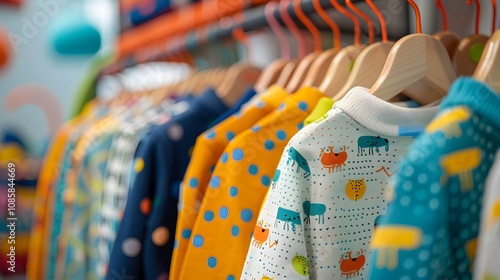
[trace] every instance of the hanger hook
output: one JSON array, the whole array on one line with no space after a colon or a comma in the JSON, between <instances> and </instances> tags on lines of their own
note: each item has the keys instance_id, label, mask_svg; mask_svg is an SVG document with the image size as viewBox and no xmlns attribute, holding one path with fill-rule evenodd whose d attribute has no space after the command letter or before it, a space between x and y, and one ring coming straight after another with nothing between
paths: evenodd
<instances>
[{"instance_id":1,"label":"hanger hook","mask_svg":"<svg viewBox=\"0 0 500 280\"><path fill-rule=\"evenodd\" d=\"M441 11L443 23L443 31L448 31L448 22L446 9L442 1L443 0L436 0L436 5L439 9Z\"/></svg>"},{"instance_id":2,"label":"hanger hook","mask_svg":"<svg viewBox=\"0 0 500 280\"><path fill-rule=\"evenodd\" d=\"M495 33L496 27L497 8L497 2L496 0L492 0L492 12L493 10L492 17L492 34Z\"/></svg>"},{"instance_id":3,"label":"hanger hook","mask_svg":"<svg viewBox=\"0 0 500 280\"><path fill-rule=\"evenodd\" d=\"M292 3L295 13L301 22L305 25L307 30L312 34L314 42L314 51L317 52L321 52L322 48L321 43L321 35L318 29L312 22L304 13L301 6L302 1L300 0L296 0Z\"/></svg>"},{"instance_id":4,"label":"hanger hook","mask_svg":"<svg viewBox=\"0 0 500 280\"><path fill-rule=\"evenodd\" d=\"M289 1L280 1L280 8L279 6L280 13L284 22L287 27L291 32L293 36L296 40L298 45L298 52L299 58L301 58L305 56L307 52L305 39L303 35L299 29L295 24L291 18L288 12L288 7Z\"/></svg>"},{"instance_id":5,"label":"hanger hook","mask_svg":"<svg viewBox=\"0 0 500 280\"><path fill-rule=\"evenodd\" d=\"M360 10L357 6L353 4L351 0L346 0L346 3L348 7L367 22L368 28L369 39L369 43L372 44L374 43L374 26L373 21L367 14ZM382 34L383 32L382 24L381 22Z\"/></svg>"},{"instance_id":6,"label":"hanger hook","mask_svg":"<svg viewBox=\"0 0 500 280\"><path fill-rule=\"evenodd\" d=\"M421 21L421 17L420 12L418 5L413 1L415 0L407 0L410 5L411 5L415 12L416 20L416 25L417 33L420 34L422 33Z\"/></svg>"},{"instance_id":7,"label":"hanger hook","mask_svg":"<svg viewBox=\"0 0 500 280\"><path fill-rule=\"evenodd\" d=\"M329 16L322 6L320 0L313 0L313 6L317 14L325 21L332 31L333 35L333 45L334 49L340 49L341 47L341 36L340 31L337 25Z\"/></svg>"},{"instance_id":8,"label":"hanger hook","mask_svg":"<svg viewBox=\"0 0 500 280\"><path fill-rule=\"evenodd\" d=\"M354 25L354 44L356 45L360 45L360 33L361 35L360 28L360 24L358 18L354 15L348 11L341 5L338 2L338 0L330 0L330 2L336 10L337 10L342 14L352 20Z\"/></svg>"},{"instance_id":9,"label":"hanger hook","mask_svg":"<svg viewBox=\"0 0 500 280\"><path fill-rule=\"evenodd\" d=\"M290 47L289 49L290 43L283 29L275 17L275 8L279 5L274 2L268 2L265 7L265 18L271 29L277 36L280 43L281 49L281 55L282 59L291 60Z\"/></svg>"},{"instance_id":10,"label":"hanger hook","mask_svg":"<svg viewBox=\"0 0 500 280\"><path fill-rule=\"evenodd\" d=\"M480 18L481 12L480 2L479 0L475 0L476 6L476 10L475 27L475 34L478 35L479 33ZM472 5L472 0L467 0L467 4L470 5Z\"/></svg>"},{"instance_id":11,"label":"hanger hook","mask_svg":"<svg viewBox=\"0 0 500 280\"><path fill-rule=\"evenodd\" d=\"M250 60L251 56L249 44L249 39L243 29L242 24L244 20L244 15L242 12L235 15L234 14L233 21L233 26L232 37L237 41L243 45L245 49L247 63L250 63L251 59Z\"/></svg>"}]
</instances>

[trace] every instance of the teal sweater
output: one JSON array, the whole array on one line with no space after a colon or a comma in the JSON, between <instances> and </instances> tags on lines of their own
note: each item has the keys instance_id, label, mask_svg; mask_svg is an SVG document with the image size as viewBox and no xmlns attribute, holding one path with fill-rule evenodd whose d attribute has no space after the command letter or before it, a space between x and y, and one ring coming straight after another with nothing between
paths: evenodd
<instances>
[{"instance_id":1,"label":"teal sweater","mask_svg":"<svg viewBox=\"0 0 500 280\"><path fill-rule=\"evenodd\" d=\"M412 145L395 176L395 182L388 211L376 229L372 242L373 252L370 279L471 279L476 246L480 222L481 204L485 181L500 143L500 95L496 93L488 86L471 78L461 78L453 84L448 95L441 105L439 115L426 127L426 133L421 135Z\"/></svg>"}]
</instances>

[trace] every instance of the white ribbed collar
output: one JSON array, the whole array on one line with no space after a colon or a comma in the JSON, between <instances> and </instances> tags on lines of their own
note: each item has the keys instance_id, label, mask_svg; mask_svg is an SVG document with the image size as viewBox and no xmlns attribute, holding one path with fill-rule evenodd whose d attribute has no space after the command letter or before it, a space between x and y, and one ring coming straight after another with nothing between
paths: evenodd
<instances>
[{"instance_id":1,"label":"white ribbed collar","mask_svg":"<svg viewBox=\"0 0 500 280\"><path fill-rule=\"evenodd\" d=\"M366 88L360 87L355 87L349 91L345 97L335 103L334 107L342 110L353 119L370 130L382 134L389 136L410 136L415 137L423 131L427 125L436 115L439 108L438 106L422 108L406 108L397 106L373 96Z\"/></svg>"}]
</instances>

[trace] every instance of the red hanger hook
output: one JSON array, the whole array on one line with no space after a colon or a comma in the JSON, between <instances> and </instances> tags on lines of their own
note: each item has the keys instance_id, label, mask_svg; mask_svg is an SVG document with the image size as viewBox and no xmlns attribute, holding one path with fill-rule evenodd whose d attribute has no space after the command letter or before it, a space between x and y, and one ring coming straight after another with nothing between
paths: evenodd
<instances>
[{"instance_id":1,"label":"red hanger hook","mask_svg":"<svg viewBox=\"0 0 500 280\"><path fill-rule=\"evenodd\" d=\"M288 12L288 5L289 1L280 1L280 13L284 22L287 27L291 32L293 36L296 40L298 45L298 52L299 58L301 58L305 56L307 52L305 39L303 35L299 29L295 24L291 18Z\"/></svg>"},{"instance_id":2,"label":"red hanger hook","mask_svg":"<svg viewBox=\"0 0 500 280\"><path fill-rule=\"evenodd\" d=\"M475 0L476 6L476 10L475 27L475 33L476 35L479 34L480 17L481 13L480 1L479 0ZM467 4L470 5L472 5L472 0L467 0Z\"/></svg>"},{"instance_id":3,"label":"red hanger hook","mask_svg":"<svg viewBox=\"0 0 500 280\"><path fill-rule=\"evenodd\" d=\"M421 17L420 12L418 5L413 1L415 0L407 0L410 5L411 5L415 12L416 20L416 25L417 33L420 34L422 33L421 21Z\"/></svg>"},{"instance_id":4,"label":"red hanger hook","mask_svg":"<svg viewBox=\"0 0 500 280\"><path fill-rule=\"evenodd\" d=\"M354 44L359 46L360 42L360 34L361 36L360 28L360 24L358 18L354 15L348 11L341 5L339 4L337 0L330 0L330 2L336 10L337 10L345 16L352 20L354 25Z\"/></svg>"},{"instance_id":5,"label":"red hanger hook","mask_svg":"<svg viewBox=\"0 0 500 280\"><path fill-rule=\"evenodd\" d=\"M296 14L300 21L305 25L307 30L312 34L314 42L314 51L317 52L321 52L322 48L321 43L321 35L318 29L312 22L304 13L301 6L301 0L295 0L293 3L293 7Z\"/></svg>"},{"instance_id":6,"label":"red hanger hook","mask_svg":"<svg viewBox=\"0 0 500 280\"><path fill-rule=\"evenodd\" d=\"M333 48L339 50L341 47L341 36L340 31L337 25L329 16L326 11L322 8L320 0L313 0L313 5L316 12L321 18L325 21L332 31L334 40L333 41Z\"/></svg>"},{"instance_id":7,"label":"red hanger hook","mask_svg":"<svg viewBox=\"0 0 500 280\"><path fill-rule=\"evenodd\" d=\"M369 39L369 43L372 44L374 43L374 26L373 21L367 14L362 11L354 4L353 4L351 0L346 0L346 3L348 7L367 22L368 28ZM382 23L381 26L382 28Z\"/></svg>"},{"instance_id":8,"label":"red hanger hook","mask_svg":"<svg viewBox=\"0 0 500 280\"><path fill-rule=\"evenodd\" d=\"M266 20L269 25L271 29L277 36L280 43L281 49L281 55L282 59L291 60L290 47L290 43L287 36L284 31L282 27L274 16L275 8L279 5L274 2L269 2L265 7L265 14Z\"/></svg>"},{"instance_id":9,"label":"red hanger hook","mask_svg":"<svg viewBox=\"0 0 500 280\"><path fill-rule=\"evenodd\" d=\"M443 31L448 31L448 24L447 13L444 4L443 5L442 0L436 0L436 6L438 7L441 12L443 21Z\"/></svg>"},{"instance_id":10,"label":"red hanger hook","mask_svg":"<svg viewBox=\"0 0 500 280\"><path fill-rule=\"evenodd\" d=\"M239 13L233 16L233 30L232 35L234 39L235 39L243 45L245 49L247 57L247 62L251 62L251 53L249 45L249 38L246 34L243 29L242 24L244 20L244 15L243 13Z\"/></svg>"},{"instance_id":11,"label":"red hanger hook","mask_svg":"<svg viewBox=\"0 0 500 280\"><path fill-rule=\"evenodd\" d=\"M496 0L492 0L492 8L493 12L492 17L492 35L495 31L496 29L496 25L497 9L497 2Z\"/></svg>"},{"instance_id":12,"label":"red hanger hook","mask_svg":"<svg viewBox=\"0 0 500 280\"><path fill-rule=\"evenodd\" d=\"M366 0L367 3L377 16L379 20L381 29L382 39L383 42L387 42L388 40L387 29L386 22L383 15L377 7L372 1L373 0ZM347 0L349 1L351 0Z\"/></svg>"}]
</instances>

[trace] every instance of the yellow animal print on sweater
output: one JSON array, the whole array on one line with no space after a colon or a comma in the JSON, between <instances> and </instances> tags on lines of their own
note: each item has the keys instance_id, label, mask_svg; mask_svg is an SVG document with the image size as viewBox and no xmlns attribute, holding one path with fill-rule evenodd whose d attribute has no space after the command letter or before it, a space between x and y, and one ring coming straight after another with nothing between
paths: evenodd
<instances>
[{"instance_id":1,"label":"yellow animal print on sweater","mask_svg":"<svg viewBox=\"0 0 500 280\"><path fill-rule=\"evenodd\" d=\"M441 184L442 186L446 184L449 177L455 176L459 176L461 191L463 192L472 190L474 185L473 180L473 176L472 171L480 165L482 157L482 152L480 148L476 147L472 148L465 149L443 156L440 161L440 165L444 172L441 179Z\"/></svg>"},{"instance_id":2,"label":"yellow animal print on sweater","mask_svg":"<svg viewBox=\"0 0 500 280\"><path fill-rule=\"evenodd\" d=\"M431 122L426 128L426 133L434 133L438 131L443 131L447 139L453 136L457 138L462 136L462 132L459 124L469 119L471 115L470 111L465 107L461 106L444 112Z\"/></svg>"},{"instance_id":3,"label":"yellow animal print on sweater","mask_svg":"<svg viewBox=\"0 0 500 280\"><path fill-rule=\"evenodd\" d=\"M378 268L383 268L385 267L390 270L394 270L398 265L398 250L412 250L417 248L421 245L422 239L422 230L416 227L402 226L385 226L376 228L373 237L371 247L378 251L377 262L376 264Z\"/></svg>"},{"instance_id":4,"label":"yellow animal print on sweater","mask_svg":"<svg viewBox=\"0 0 500 280\"><path fill-rule=\"evenodd\" d=\"M498 201L495 201L490 211L487 227L487 229L491 229L494 225L496 223L500 223L500 200L496 200Z\"/></svg>"},{"instance_id":5,"label":"yellow animal print on sweater","mask_svg":"<svg viewBox=\"0 0 500 280\"><path fill-rule=\"evenodd\" d=\"M465 247L465 252L468 258L470 263L469 266L469 271L472 272L474 264L474 260L476 255L477 243L477 238L473 238L466 242Z\"/></svg>"}]
</instances>

